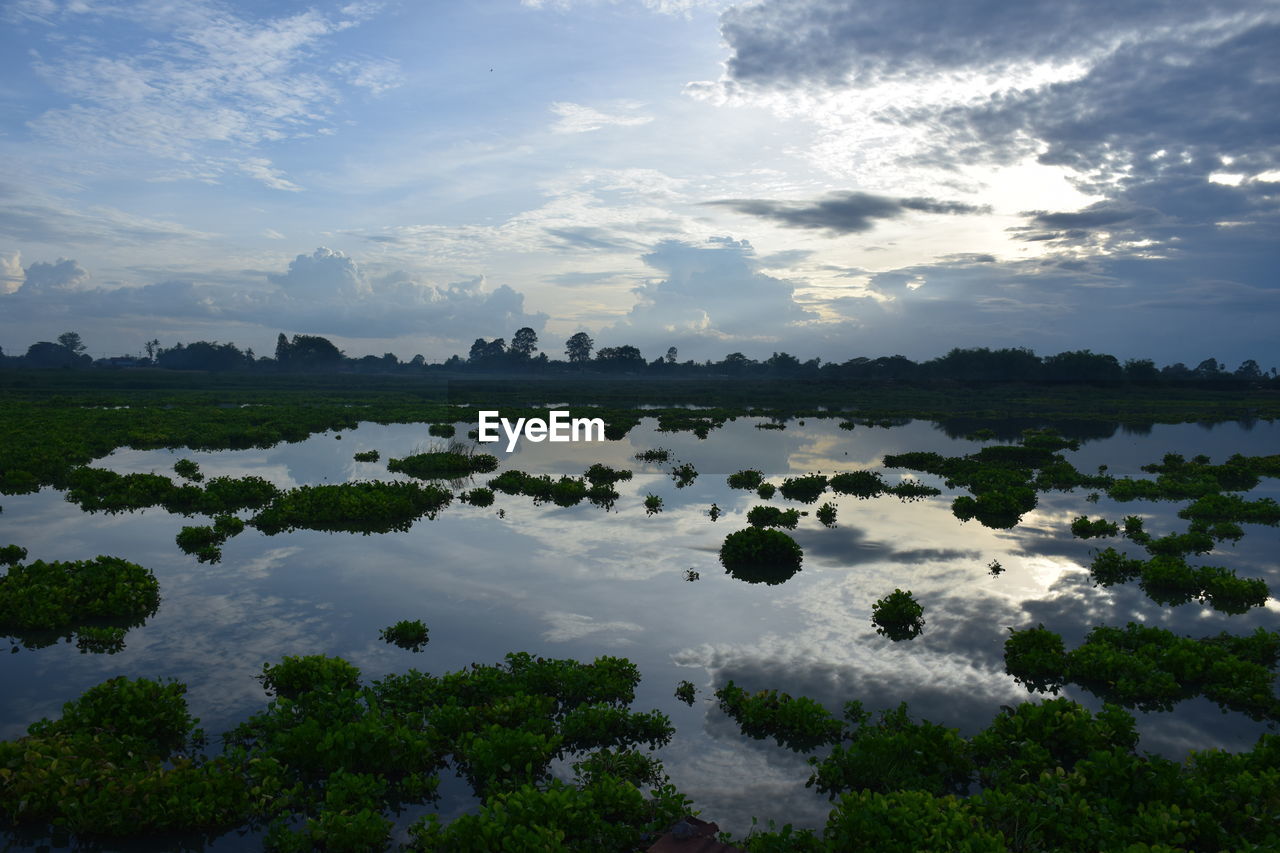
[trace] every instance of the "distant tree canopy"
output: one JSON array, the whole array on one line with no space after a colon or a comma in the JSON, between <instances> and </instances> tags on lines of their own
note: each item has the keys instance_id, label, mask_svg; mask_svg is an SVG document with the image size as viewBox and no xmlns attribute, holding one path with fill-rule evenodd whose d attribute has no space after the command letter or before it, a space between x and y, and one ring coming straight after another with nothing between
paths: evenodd
<instances>
[{"instance_id":1,"label":"distant tree canopy","mask_svg":"<svg viewBox=\"0 0 1280 853\"><path fill-rule=\"evenodd\" d=\"M465 359L456 354L441 363L429 363L421 353L404 362L392 352L349 358L327 338L311 335L277 335L274 358L254 358L252 349L240 351L235 344L199 341L163 349L155 338L143 345L153 364L163 368L189 370L260 370L381 373L419 373L438 371L527 374L589 373L670 378L698 376L798 380L808 382L941 383L988 383L1167 384L1276 386L1277 371L1248 358L1234 372L1215 358L1203 359L1193 369L1180 362L1158 368L1152 359L1130 359L1122 363L1114 356L1085 349L1041 357L1028 348L955 348L937 358L919 363L899 354L824 362L816 357L805 361L787 352L775 352L761 362L741 352L730 352L718 361L680 363L675 345L650 360L636 346L624 344L599 348L586 332L577 332L565 341L565 360L550 359L545 352L537 353L538 333L528 326L515 330L508 345L506 338L476 338ZM0 357L0 366L50 368L89 367L92 363L77 332L66 332L54 343L43 341L31 345L24 357ZM148 360L123 357L100 360L99 364L111 367L145 366Z\"/></svg>"},{"instance_id":2,"label":"distant tree canopy","mask_svg":"<svg viewBox=\"0 0 1280 853\"><path fill-rule=\"evenodd\" d=\"M224 371L242 369L252 363L252 359L231 343L221 344L214 342L197 341L186 345L178 343L174 347L157 351L155 358L157 365L165 369Z\"/></svg>"}]
</instances>

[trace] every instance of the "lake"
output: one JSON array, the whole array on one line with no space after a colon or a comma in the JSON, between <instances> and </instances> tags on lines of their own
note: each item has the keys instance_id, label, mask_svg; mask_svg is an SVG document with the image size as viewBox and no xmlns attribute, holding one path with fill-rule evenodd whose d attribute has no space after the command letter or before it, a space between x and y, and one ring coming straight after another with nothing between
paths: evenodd
<instances>
[{"instance_id":1,"label":"lake","mask_svg":"<svg viewBox=\"0 0 1280 853\"><path fill-rule=\"evenodd\" d=\"M1091 551L1118 542L1073 539L1068 526L1074 517L1141 515L1155 534L1185 529L1177 502L1088 502L1085 491L1045 493L1015 529L993 530L950 514L954 490L917 502L832 495L807 505L728 488L726 474L756 468L777 485L785 476L875 469L891 484L906 476L943 488L939 479L881 467L884 455L915 450L960 456L983 446L924 420L886 428L840 429L834 419L790 421L784 431L756 429L759 419L738 418L701 440L688 433L659 433L648 418L619 442L483 446L507 469L578 477L594 461L636 472L609 512L587 502L566 508L499 493L492 507L454 503L406 532L370 535L300 531L268 537L251 528L225 543L220 564L201 564L178 549L173 540L182 525L204 523L154 509L116 515L86 514L55 490L3 498L0 542L24 545L33 559L74 560L109 553L152 569L161 584L162 606L114 655L82 654L68 641L38 650L18 649L0 659L0 738L11 739L85 689L115 674L183 680L192 712L214 736L266 705L256 674L285 655L326 654L347 658L369 679L413 667L439 674L521 650L556 658L628 657L644 675L632 708L667 712L678 733L660 755L674 783L723 828L742 834L753 817L819 827L829 810L826 799L803 786L810 772L803 759L768 742L749 740L715 705L713 691L730 680L749 690L772 688L815 698L834 710L851 698L876 711L907 701L912 715L972 733L988 724L1001 706L1030 698L1003 670L1003 644L1009 628L1043 624L1075 646L1091 626L1139 621L1195 636L1276 627L1277 602L1231 617L1194 603L1175 608L1157 606L1134 584L1095 589L1086 570ZM363 425L267 449L211 452L119 450L92 465L116 471L167 474L181 457L197 461L206 477L258 475L281 487L371 479L407 479L386 471L386 461L432 444L425 424ZM1280 448L1280 425L1157 425L1143 432L1099 427L1068 458L1081 472L1144 477L1139 467L1172 452L1190 456L1264 455ZM726 534L746 527L746 511L764 503L808 511L793 535L804 550L803 570L782 585L747 584L725 573L717 554ZM1248 749L1266 727L1197 698L1166 714L1140 715L1141 750L1179 758L1192 748ZM1191 562L1223 565L1280 589L1276 529L1249 525L1242 540ZM897 588L910 589L925 609L926 630L914 641L894 643L874 633L871 604ZM380 641L379 630L403 619L422 619L430 628L430 643L417 655ZM679 489L665 465L635 462L636 452L661 447L700 472L693 484ZM463 783L446 778L440 812L454 815L473 803ZM825 500L837 504L837 526L827 530L811 514ZM698 687L692 708L672 696L682 679ZM1280 483L1266 478L1249 497L1280 497ZM1070 687L1064 694L1096 709L1100 701ZM355 462L353 453L379 450L381 462ZM233 833L210 849L234 849L244 842ZM661 496L662 512L646 514L644 497ZM986 568L995 559L1006 569L994 578Z\"/></svg>"}]
</instances>

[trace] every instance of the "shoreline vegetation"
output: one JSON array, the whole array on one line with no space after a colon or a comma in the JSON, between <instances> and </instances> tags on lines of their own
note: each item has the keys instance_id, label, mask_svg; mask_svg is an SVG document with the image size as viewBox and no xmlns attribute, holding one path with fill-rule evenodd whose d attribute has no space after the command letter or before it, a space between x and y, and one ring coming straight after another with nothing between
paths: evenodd
<instances>
[{"instance_id":1,"label":"shoreline vegetation","mask_svg":"<svg viewBox=\"0 0 1280 853\"><path fill-rule=\"evenodd\" d=\"M955 516L999 530L1019 523L1040 492L1094 490L1120 501L1179 501L1186 532L1147 531L1139 517L1074 519L1069 533L1080 539L1112 539L1088 567L1097 587L1137 582L1152 601L1171 608L1197 601L1225 614L1261 607L1270 596L1262 580L1188 562L1246 534L1243 525L1280 525L1280 506L1243 497L1263 479L1280 477L1280 456L1205 459L1170 455L1143 468L1151 480L1081 473L1061 454L1118 429L1142 432L1157 423L1275 420L1280 399L1269 380L1230 388L1189 385L711 382L702 379L428 382L391 376L0 370L0 495L62 490L86 512L125 512L155 505L182 516L208 515L211 526L183 526L176 544L202 562L216 562L219 545L251 526L266 535L299 528L369 534L401 529L435 516L455 495L434 482L367 481L279 490L257 477L207 479L186 459L172 474L119 475L90 466L116 448L234 449L296 441L361 423L474 423L480 407L541 414L548 401L602 418L612 440L654 417L660 430L704 437L738 416L769 418L784 429L799 418L839 418L847 430L935 420L949 434L984 446L957 458L918 452L896 454L883 465L943 477ZM600 658L589 664L513 653L503 662L435 676L411 670L370 682L340 657L287 657L262 669L266 707L225 735L214 753L187 710L182 682L113 677L68 702L59 718L32 723L26 736L0 744L0 831L37 833L50 827L88 839L181 835L198 850L205 840L236 828L260 833L269 850L385 850L399 808L431 804L446 771L466 779L479 810L446 822L430 813L410 828L409 850L643 850L695 805L672 785L654 752L672 738L671 721L661 712L631 710L640 673L624 658ZM1280 735L1263 734L1252 751L1194 752L1184 762L1138 753L1134 719L1125 709L1165 712L1197 696L1273 726L1279 722L1280 632L1196 638L1135 624L1096 627L1072 650L1042 625L1009 629L1004 667L1029 693L1055 693L1070 683L1101 697L1100 712L1062 698L1028 698L970 738L928 721L914 721L904 705L874 715L854 700L838 716L808 698L765 690L750 696L731 682L715 691L717 710L749 736L807 755L814 774L807 783L834 803L825 828L814 831L770 826L733 842L750 851L1125 851L1125 853L1274 848L1280 844ZM160 591L148 569L114 558L45 564L17 545L0 549L0 627L33 649L76 633L83 651L110 653L123 647L125 631L144 630ZM801 569L802 550L788 535L808 510L755 506L745 529L727 534L719 556L727 573L749 583L780 584ZM610 507L632 472L594 464L583 476L556 479L509 470L460 495L460 503L490 506L496 491L569 507L584 499ZM818 514L813 523L834 524L834 504L815 508L827 491L861 499L930 500L939 490L909 480L890 488L876 471L799 475L782 480L779 496ZM473 454L459 442L386 463L427 480L494 471L498 459ZM887 642L910 640L924 629L924 609L907 590L887 590L869 615ZM120 590L107 611L73 596L66 580L93 574ZM379 639L419 651L428 640L423 622L406 620L383 629ZM664 450L636 460L667 465L677 485L698 475ZM769 497L761 471L746 469L729 476L730 486ZM687 396L720 405L692 410L679 405Z\"/></svg>"}]
</instances>

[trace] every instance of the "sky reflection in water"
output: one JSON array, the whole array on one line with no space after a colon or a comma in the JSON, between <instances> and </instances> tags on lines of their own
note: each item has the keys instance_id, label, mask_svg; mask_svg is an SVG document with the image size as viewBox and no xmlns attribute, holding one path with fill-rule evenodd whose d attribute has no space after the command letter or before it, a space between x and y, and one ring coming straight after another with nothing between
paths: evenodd
<instances>
[{"instance_id":1,"label":"sky reflection in water","mask_svg":"<svg viewBox=\"0 0 1280 853\"><path fill-rule=\"evenodd\" d=\"M724 476L743 467L759 468L776 484L786 475L877 468L885 454L923 449L954 456L979 447L923 421L889 429L840 430L835 420L814 420L779 431L754 429L754 420L740 419L700 440L689 434L659 434L648 419L621 441L592 445L522 443L511 455L489 444L506 469L577 476L594 461L636 471L609 513L587 503L567 509L501 494L492 508L454 504L406 532L371 536L303 531L266 538L252 529L226 543L221 564L202 565L179 551L172 538L187 521L158 509L114 516L84 514L54 491L4 499L0 541L25 545L34 559L81 559L105 552L151 567L161 581L162 605L144 627L130 631L120 655L82 655L68 642L0 659L0 737L13 738L94 683L118 674L185 680L193 713L211 733L221 732L266 703L254 675L285 654L340 654L372 678L413 667L439 673L518 651L588 660L603 654L628 656L645 675L634 707L667 711L679 733L662 755L675 783L723 827L744 833L752 815L810 826L823 822L827 801L802 786L810 771L801 758L769 743L749 741L714 706L712 691L731 679L748 690L775 688L820 699L834 709L854 697L875 710L907 701L913 714L971 733L987 724L1000 706L1028 697L1002 670L1006 627L1044 623L1074 645L1092 625L1140 620L1194 636L1274 626L1277 606L1231 618L1194 604L1174 609L1155 607L1135 585L1094 590L1083 567L1096 544L1071 538L1071 518L1142 514L1153 533L1185 528L1172 503L1086 503L1084 492L1046 494L1015 530L995 531L950 515L950 494L916 503L824 495L839 507L836 529L824 529L810 514L820 504L770 503L809 511L794 535L805 551L804 569L780 587L742 583L723 573L716 555L725 535L746 526L745 512L761 502L753 493L728 490ZM257 474L282 487L373 478L392 479L385 461L432 444L424 425L364 425L337 438L331 433L271 449L221 452L118 451L97 464L116 471L169 473L178 457L197 460L206 476ZM1079 469L1134 475L1169 451L1212 456L1273 453L1280 428L1225 426L1155 426L1148 435L1117 431L1067 455ZM1141 721L1142 749L1177 757L1194 747L1249 748L1263 727L1198 699ZM912 590L925 609L926 629L915 641L895 644L875 634L870 622L871 604L897 587ZM1250 525L1242 542L1202 559L1280 585L1274 560L1277 531ZM430 644L416 656L379 641L378 630L400 619L422 618L430 627ZM692 486L678 489L664 467L633 461L637 450L665 447L701 472ZM681 678L699 686L693 709L671 695ZM664 512L647 516L641 503L649 492L663 497ZM355 451L379 450L378 463L353 462ZM1253 496L1280 494L1275 481L1266 479ZM993 579L986 569L994 558L1007 570ZM1090 695L1068 690L1070 697L1099 708ZM714 523L706 513L714 501L724 514ZM884 470L890 483L905 472Z\"/></svg>"}]
</instances>

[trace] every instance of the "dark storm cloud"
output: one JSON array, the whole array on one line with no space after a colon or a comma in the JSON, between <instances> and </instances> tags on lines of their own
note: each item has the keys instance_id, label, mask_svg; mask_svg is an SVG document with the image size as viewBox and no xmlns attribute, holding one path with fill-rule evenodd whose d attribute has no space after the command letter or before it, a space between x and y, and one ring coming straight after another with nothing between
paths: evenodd
<instances>
[{"instance_id":1,"label":"dark storm cloud","mask_svg":"<svg viewBox=\"0 0 1280 853\"><path fill-rule=\"evenodd\" d=\"M1023 61L1065 60L1110 49L1116 44L1154 32L1206 26L1210 21L1265 14L1252 0L1224 0L1195 4L1172 0L1133 0L1121 4L1103 0L1033 0L1012 4L999 0L957 0L941 5L933 0L775 0L731 7L721 17L721 31L732 52L726 69L731 82L768 86L813 82L844 85L871 84L883 79L970 68L988 70Z\"/></svg>"},{"instance_id":2,"label":"dark storm cloud","mask_svg":"<svg viewBox=\"0 0 1280 853\"><path fill-rule=\"evenodd\" d=\"M707 202L707 205L725 207L740 213L773 221L785 227L825 231L831 235L858 233L872 229L878 220L895 219L910 211L939 214L968 214L989 212L990 208L957 202L923 198L896 198L855 191L831 193L821 199L808 202L789 202L760 199L730 199Z\"/></svg>"}]
</instances>

